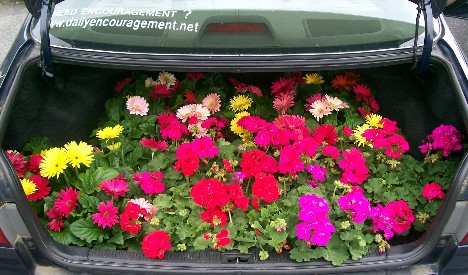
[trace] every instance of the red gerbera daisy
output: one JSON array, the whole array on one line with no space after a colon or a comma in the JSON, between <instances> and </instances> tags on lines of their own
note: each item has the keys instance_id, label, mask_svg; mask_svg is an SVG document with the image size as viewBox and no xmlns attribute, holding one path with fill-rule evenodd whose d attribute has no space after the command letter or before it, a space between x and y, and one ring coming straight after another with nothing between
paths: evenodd
<instances>
[{"instance_id":1,"label":"red gerbera daisy","mask_svg":"<svg viewBox=\"0 0 468 275\"><path fill-rule=\"evenodd\" d=\"M53 208L56 209L57 212L61 213L66 217L68 217L71 212L75 209L78 204L78 197L80 193L80 191L72 188L70 186L59 192L58 197L54 202Z\"/></svg>"},{"instance_id":2,"label":"red gerbera daisy","mask_svg":"<svg viewBox=\"0 0 468 275\"><path fill-rule=\"evenodd\" d=\"M118 218L117 214L118 212L118 208L114 206L112 201L108 201L107 203L103 202L101 202L98 206L98 212L92 215L93 223L96 224L104 229L107 227L111 228L114 224L118 223Z\"/></svg>"},{"instance_id":3,"label":"red gerbera daisy","mask_svg":"<svg viewBox=\"0 0 468 275\"><path fill-rule=\"evenodd\" d=\"M61 230L61 228L65 227L64 223L62 219L63 218L63 214L57 211L57 210L53 208L51 209L45 213L50 219L52 219L48 224L48 228L53 231L58 232L62 231Z\"/></svg>"},{"instance_id":4,"label":"red gerbera daisy","mask_svg":"<svg viewBox=\"0 0 468 275\"><path fill-rule=\"evenodd\" d=\"M190 72L186 74L186 77L190 79L195 80L203 79L205 77L204 73L198 72Z\"/></svg>"},{"instance_id":5,"label":"red gerbera daisy","mask_svg":"<svg viewBox=\"0 0 468 275\"><path fill-rule=\"evenodd\" d=\"M166 85L162 84L158 84L151 89L149 93L149 97L150 97L154 100L156 100L162 98L170 97L171 93L172 95L173 90Z\"/></svg>"},{"instance_id":6,"label":"red gerbera daisy","mask_svg":"<svg viewBox=\"0 0 468 275\"><path fill-rule=\"evenodd\" d=\"M199 102L196 97L196 94L191 91L186 91L184 94L185 99L184 101L188 103L198 104Z\"/></svg>"},{"instance_id":7,"label":"red gerbera daisy","mask_svg":"<svg viewBox=\"0 0 468 275\"><path fill-rule=\"evenodd\" d=\"M365 98L372 96L371 91L366 85L362 84L357 84L357 85L353 87L353 91L356 95L356 101L358 102Z\"/></svg>"},{"instance_id":8,"label":"red gerbera daisy","mask_svg":"<svg viewBox=\"0 0 468 275\"><path fill-rule=\"evenodd\" d=\"M28 171L35 173L39 173L40 171L40 170L39 166L43 159L43 156L39 154L35 154L30 156L27 164L25 170Z\"/></svg>"},{"instance_id":9,"label":"red gerbera daisy","mask_svg":"<svg viewBox=\"0 0 468 275\"><path fill-rule=\"evenodd\" d=\"M167 142L165 141L156 141L156 139L154 138L147 138L143 137L140 141L140 144L145 147L151 149L165 151L167 151L169 146Z\"/></svg>"},{"instance_id":10,"label":"red gerbera daisy","mask_svg":"<svg viewBox=\"0 0 468 275\"><path fill-rule=\"evenodd\" d=\"M293 90L294 92L294 86L295 82L294 79L290 78L288 78L280 77L278 80L273 82L271 86L271 94L275 95L276 94L290 94Z\"/></svg>"},{"instance_id":11,"label":"red gerbera daisy","mask_svg":"<svg viewBox=\"0 0 468 275\"><path fill-rule=\"evenodd\" d=\"M24 177L24 170L26 162L26 161L23 155L16 151L12 150L6 150L5 152L10 161L11 162L19 177Z\"/></svg>"},{"instance_id":12,"label":"red gerbera daisy","mask_svg":"<svg viewBox=\"0 0 468 275\"><path fill-rule=\"evenodd\" d=\"M132 82L132 78L130 77L128 77L118 82L117 83L115 87L114 86L114 91L119 94L122 92L126 85L127 85Z\"/></svg>"},{"instance_id":13,"label":"red gerbera daisy","mask_svg":"<svg viewBox=\"0 0 468 275\"><path fill-rule=\"evenodd\" d=\"M34 175L29 178L36 186L36 191L26 197L30 200L36 201L44 198L49 195L51 189L48 185L49 181L45 178L44 178L39 175Z\"/></svg>"}]
</instances>

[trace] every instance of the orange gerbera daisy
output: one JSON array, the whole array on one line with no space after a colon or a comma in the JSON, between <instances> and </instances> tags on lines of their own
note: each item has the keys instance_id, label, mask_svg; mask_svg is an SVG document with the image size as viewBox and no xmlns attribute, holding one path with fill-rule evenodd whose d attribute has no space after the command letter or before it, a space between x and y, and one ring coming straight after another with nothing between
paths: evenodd
<instances>
[{"instance_id":1,"label":"orange gerbera daisy","mask_svg":"<svg viewBox=\"0 0 468 275\"><path fill-rule=\"evenodd\" d=\"M349 91L353 86L357 84L355 78L349 77L351 76L347 74L343 74L341 75L337 75L332 81L332 86L336 89L340 91L344 90Z\"/></svg>"}]
</instances>

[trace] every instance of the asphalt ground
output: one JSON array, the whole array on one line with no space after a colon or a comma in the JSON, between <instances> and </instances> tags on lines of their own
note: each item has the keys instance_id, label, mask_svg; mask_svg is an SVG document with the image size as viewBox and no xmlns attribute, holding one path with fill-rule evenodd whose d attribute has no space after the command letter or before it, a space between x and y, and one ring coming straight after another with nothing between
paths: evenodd
<instances>
[{"instance_id":1,"label":"asphalt ground","mask_svg":"<svg viewBox=\"0 0 468 275\"><path fill-rule=\"evenodd\" d=\"M28 12L24 5L24 1L10 0L0 0L0 64L2 63L17 34L28 14ZM467 27L468 19L463 19L453 16L448 16L446 19L461 48L464 52L466 57L468 58L468 29Z\"/></svg>"}]
</instances>

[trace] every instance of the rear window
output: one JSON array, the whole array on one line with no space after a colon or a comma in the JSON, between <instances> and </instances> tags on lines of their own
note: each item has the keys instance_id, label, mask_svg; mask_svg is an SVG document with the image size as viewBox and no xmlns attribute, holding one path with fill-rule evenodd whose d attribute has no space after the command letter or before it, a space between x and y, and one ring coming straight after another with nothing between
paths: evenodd
<instances>
[{"instance_id":1,"label":"rear window","mask_svg":"<svg viewBox=\"0 0 468 275\"><path fill-rule=\"evenodd\" d=\"M301 53L362 51L402 47L414 37L416 17L416 5L407 0L377 1L370 0L342 1L318 0L238 0L234 1L158 0L103 0L87 1L67 0L55 6L51 24L51 35L58 39L52 39L53 45L110 51L195 54L202 53L216 54ZM419 28L419 33L423 33L424 29L422 24Z\"/></svg>"}]
</instances>

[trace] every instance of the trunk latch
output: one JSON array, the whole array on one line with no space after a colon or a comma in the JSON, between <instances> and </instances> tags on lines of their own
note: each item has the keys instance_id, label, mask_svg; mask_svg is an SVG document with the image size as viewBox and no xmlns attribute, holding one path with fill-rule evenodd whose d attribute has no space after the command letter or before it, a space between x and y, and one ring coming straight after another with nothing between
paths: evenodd
<instances>
[{"instance_id":1,"label":"trunk latch","mask_svg":"<svg viewBox=\"0 0 468 275\"><path fill-rule=\"evenodd\" d=\"M432 50L434 35L433 15L432 11L431 0L418 0L418 13L416 19L415 34L413 50L414 58L414 62L413 69L417 68L416 69L418 73L422 73L426 71L429 66ZM422 55L419 64L418 63L417 51L419 22L421 13L423 13L425 24L425 35Z\"/></svg>"},{"instance_id":2,"label":"trunk latch","mask_svg":"<svg viewBox=\"0 0 468 275\"><path fill-rule=\"evenodd\" d=\"M41 47L41 64L43 75L50 77L54 77L54 71L52 54L50 46L50 40L49 36L50 24L51 17L53 13L54 7L55 6L54 1L50 0L42 0L42 3L40 19L40 25Z\"/></svg>"}]
</instances>

